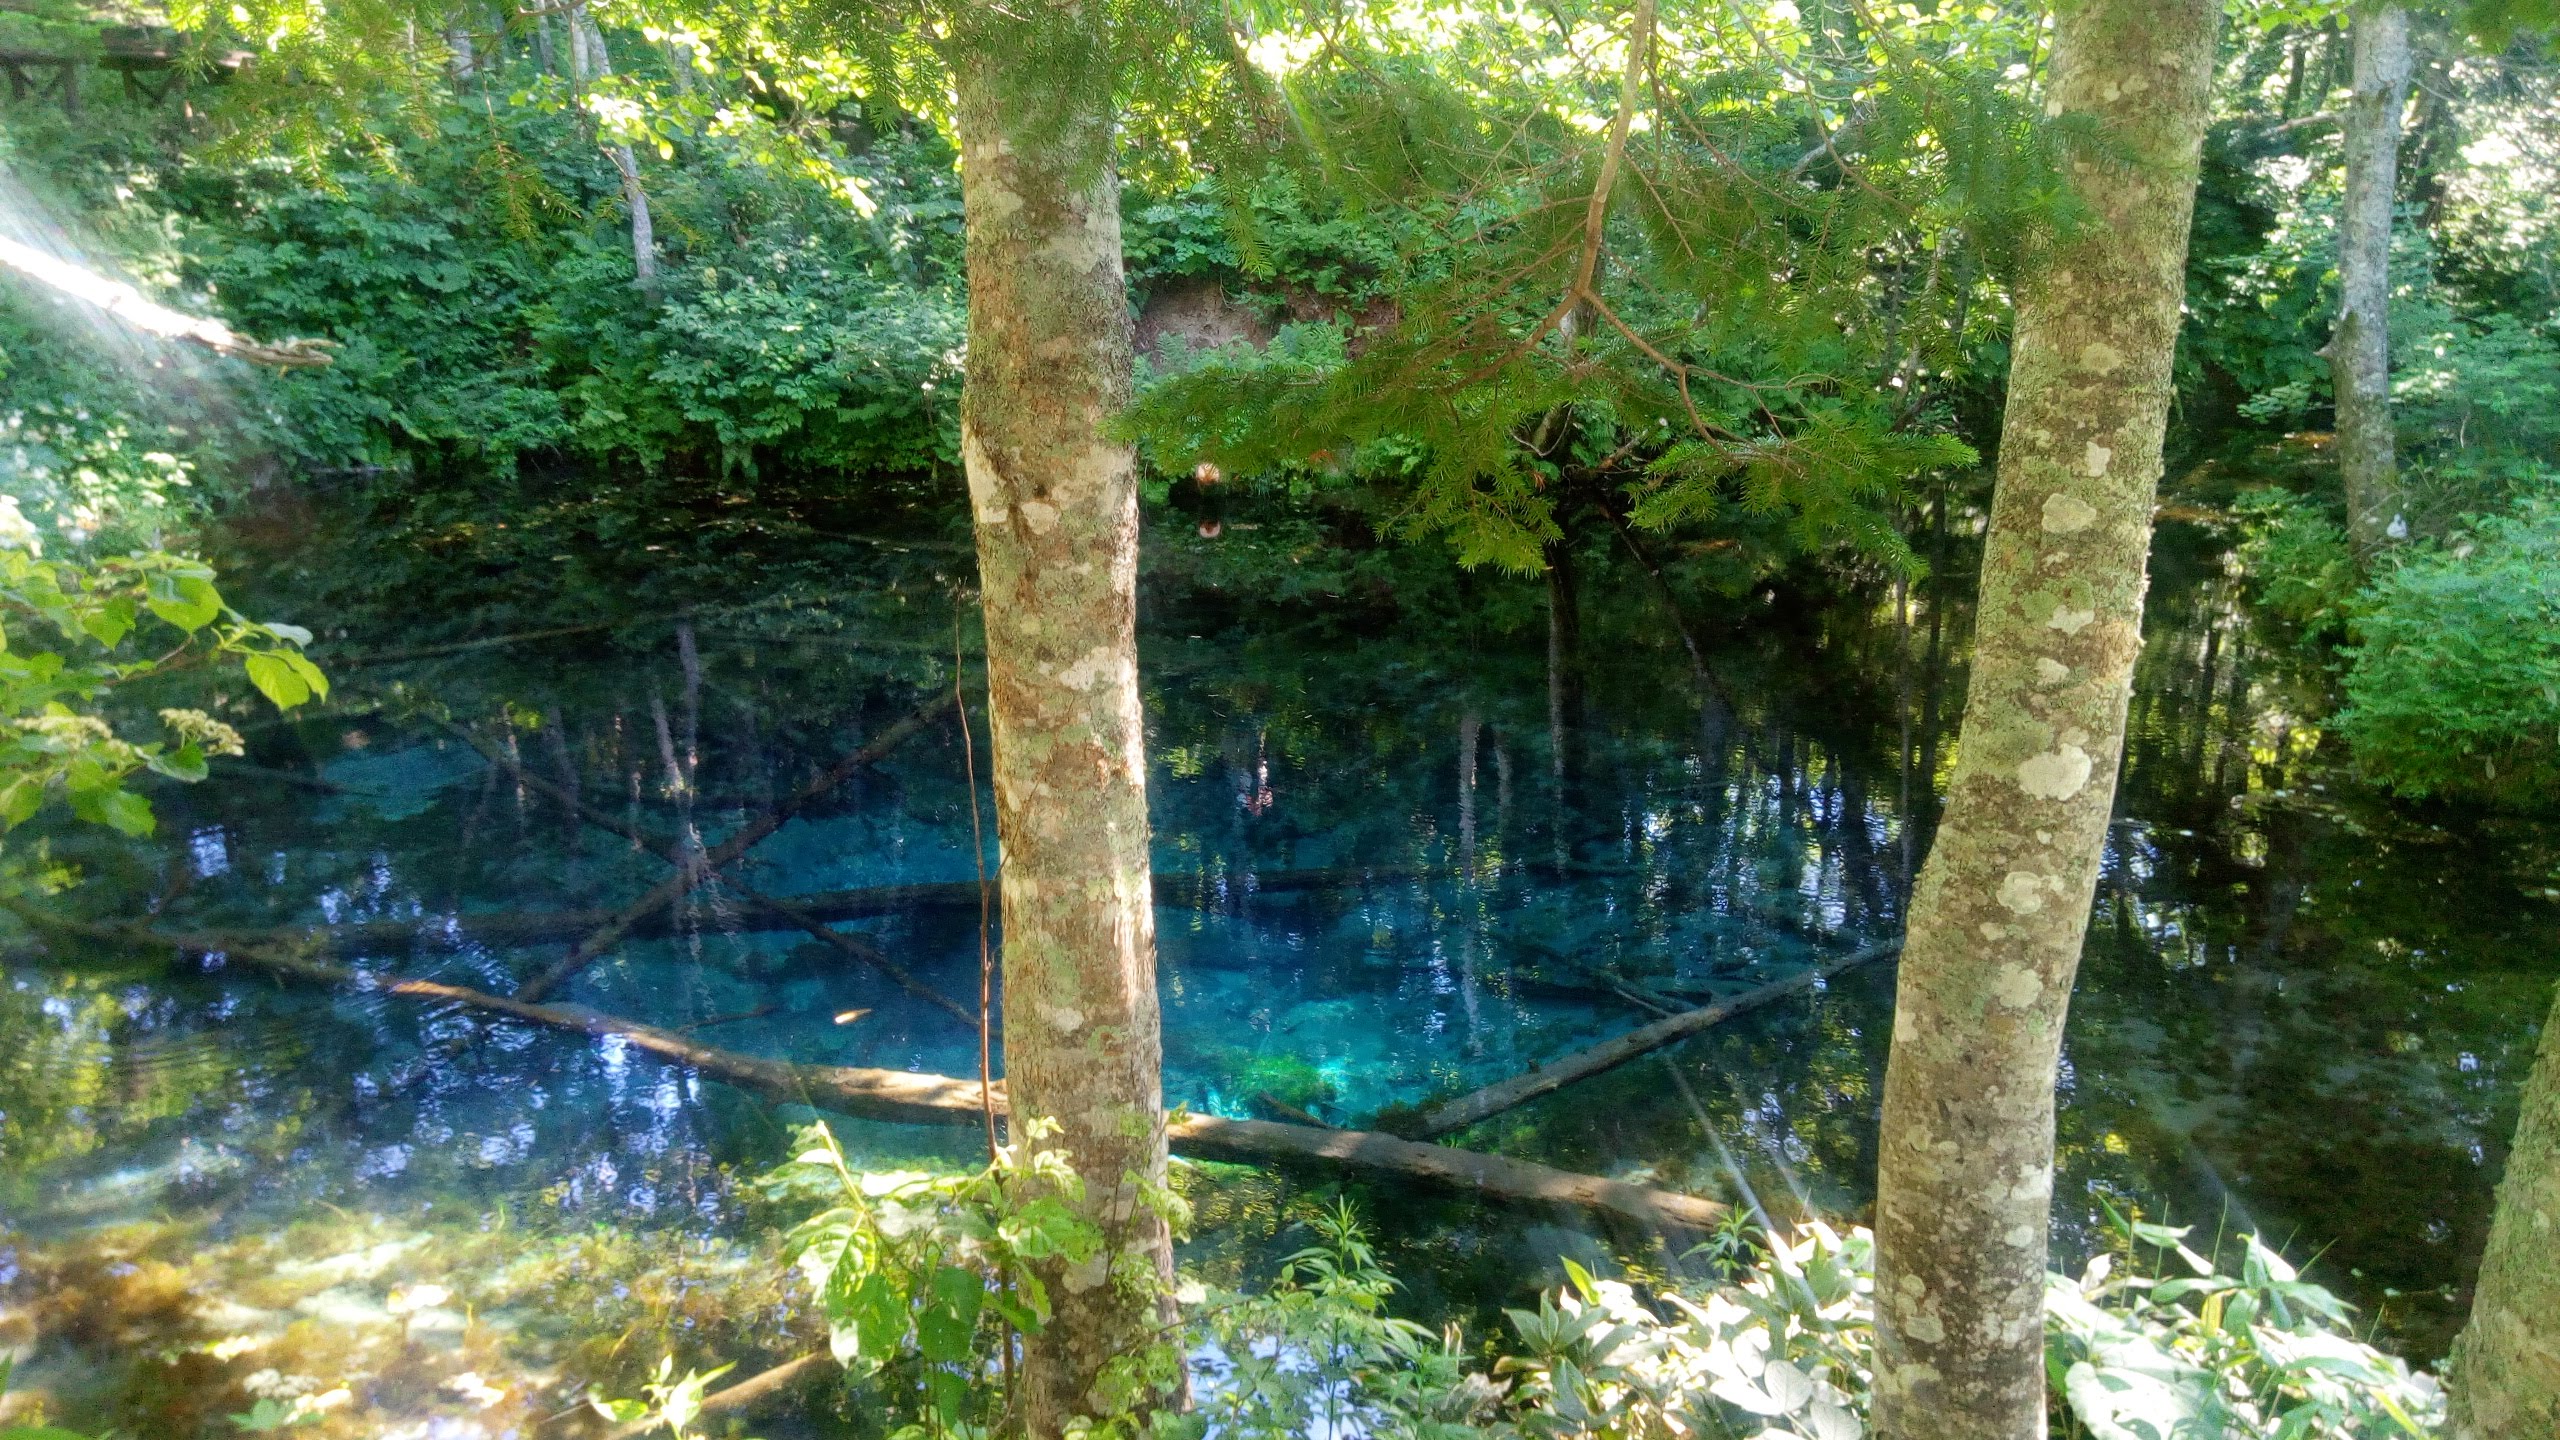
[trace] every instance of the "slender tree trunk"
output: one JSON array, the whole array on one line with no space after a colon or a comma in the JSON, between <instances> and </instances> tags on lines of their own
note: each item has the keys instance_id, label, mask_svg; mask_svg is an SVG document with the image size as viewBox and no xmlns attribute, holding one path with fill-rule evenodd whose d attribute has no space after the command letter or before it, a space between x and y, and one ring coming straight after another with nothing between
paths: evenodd
<instances>
[{"instance_id":1,"label":"slender tree trunk","mask_svg":"<svg viewBox=\"0 0 2560 1440\"><path fill-rule=\"evenodd\" d=\"M2299 112L2304 79L2305 59L2308 46L2304 36L2288 28L2282 43L2286 53L2284 65L2286 76L2279 110L2280 120L2292 121Z\"/></svg>"},{"instance_id":2,"label":"slender tree trunk","mask_svg":"<svg viewBox=\"0 0 2560 1440\"><path fill-rule=\"evenodd\" d=\"M2408 12L2393 4L2360 13L2352 24L2352 88L2343 120L2345 187L2338 233L2341 302L2329 347L2336 412L2336 432L2352 545L2361 561L2407 533L2397 472L2395 438L2390 406L2389 275L2399 147L2412 70Z\"/></svg>"},{"instance_id":3,"label":"slender tree trunk","mask_svg":"<svg viewBox=\"0 0 2560 1440\"><path fill-rule=\"evenodd\" d=\"M1036 1147L1063 1151L1084 1185L1083 1209L1110 1241L1095 1263L1047 1267L1054 1318L1025 1342L1019 1415L1035 1440L1061 1435L1071 1419L1122 1414L1154 1403L1179 1370L1136 1381L1130 1367L1167 1361L1153 1335L1165 1317L1172 1258L1166 1221L1149 1202L1166 1182L1166 1148L1142 723L1135 639L1138 497L1132 450L1099 432L1131 394L1132 332L1123 274L1109 69L1097 22L1073 7L1029 4L972 11L950 47L957 88L970 305L961 441L976 530L988 664L993 786L1001 851L1005 1070L1017 1139L1033 1116L1060 1127Z\"/></svg>"},{"instance_id":4,"label":"slender tree trunk","mask_svg":"<svg viewBox=\"0 0 2560 1440\"><path fill-rule=\"evenodd\" d=\"M451 82L457 91L468 85L476 71L475 41L468 27L458 23L446 28L444 33L448 52L448 72Z\"/></svg>"},{"instance_id":5,"label":"slender tree trunk","mask_svg":"<svg viewBox=\"0 0 2560 1440\"><path fill-rule=\"evenodd\" d=\"M2545 1440L2560 1433L2560 1001L2542 1032L2538 1056L2527 1080L2517 1130L2502 1179L2468 1325L2456 1342L2448 1363L2452 1440Z\"/></svg>"},{"instance_id":6,"label":"slender tree trunk","mask_svg":"<svg viewBox=\"0 0 2560 1440\"><path fill-rule=\"evenodd\" d=\"M2056 1068L2069 995L2091 909L2123 741L2183 288L2184 262L2221 5L2215 0L2084 0L2059 12L2046 109L2095 121L2106 139L2075 143L2067 163L2089 217L2040 256L2020 287L1996 492L1985 551L1971 682L1949 802L1911 905L1884 1102L1879 1168L1875 1428L1879 1440L2031 1440L2046 1433L2041 1310L2052 1185Z\"/></svg>"},{"instance_id":7,"label":"slender tree trunk","mask_svg":"<svg viewBox=\"0 0 2560 1440\"><path fill-rule=\"evenodd\" d=\"M635 284L645 291L655 291L658 281L651 207L632 148L624 143L608 142L601 146L616 170L626 203L635 269ZM582 2L568 11L574 81L581 91L594 79L612 73L610 57L601 32Z\"/></svg>"}]
</instances>

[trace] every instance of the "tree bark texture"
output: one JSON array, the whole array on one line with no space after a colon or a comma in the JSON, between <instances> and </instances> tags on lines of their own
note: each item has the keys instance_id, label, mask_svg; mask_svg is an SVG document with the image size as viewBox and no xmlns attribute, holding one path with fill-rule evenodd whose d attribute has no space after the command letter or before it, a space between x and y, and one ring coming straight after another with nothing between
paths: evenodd
<instances>
[{"instance_id":1,"label":"tree bark texture","mask_svg":"<svg viewBox=\"0 0 2560 1440\"><path fill-rule=\"evenodd\" d=\"M2214 0L2082 0L2059 9L2046 112L2091 121L2104 138L2068 141L2067 177L2089 213L2035 257L2020 286L1997 482L1983 565L1974 662L1949 800L1911 906L1884 1100L1879 1177L1875 1431L1880 1440L2020 1440L2045 1434L2042 1324L2060 1039L2101 861L2138 647L2147 556L2183 292L2183 272L2220 7Z\"/></svg>"},{"instance_id":2,"label":"tree bark texture","mask_svg":"<svg viewBox=\"0 0 2560 1440\"><path fill-rule=\"evenodd\" d=\"M1046 1275L1055 1317L1025 1344L1020 1413L1033 1437L1058 1436L1072 1419L1125 1413L1157 1398L1132 1388L1125 1369L1143 1358L1165 1314L1172 1262L1166 1224L1144 1196L1167 1176L1144 751L1135 639L1138 496L1132 450L1100 433L1130 396L1133 336L1124 283L1107 48L1095 18L1074 9L1036 4L974 14L950 46L957 88L970 305L962 441L981 574L1001 877L1004 1063L1018 1141L1026 1118L1047 1118L1085 1188L1083 1208L1109 1240L1101 1258Z\"/></svg>"},{"instance_id":3,"label":"tree bark texture","mask_svg":"<svg viewBox=\"0 0 2560 1440\"><path fill-rule=\"evenodd\" d=\"M2542 1030L2539 1053L2526 1083L2517 1130L2498 1191L2490 1234L2479 1272L2469 1322L2455 1344L2448 1364L2452 1440L2541 1440L2560 1435L2560 999Z\"/></svg>"},{"instance_id":4,"label":"tree bark texture","mask_svg":"<svg viewBox=\"0 0 2560 1440\"><path fill-rule=\"evenodd\" d=\"M2390 402L2390 254L2401 130L2412 73L2408 11L2394 4L2360 12L2352 23L2352 87L2343 122L2345 177L2338 236L2341 306L2329 347L2336 414L2336 437L2352 546L2363 560L2406 533Z\"/></svg>"}]
</instances>

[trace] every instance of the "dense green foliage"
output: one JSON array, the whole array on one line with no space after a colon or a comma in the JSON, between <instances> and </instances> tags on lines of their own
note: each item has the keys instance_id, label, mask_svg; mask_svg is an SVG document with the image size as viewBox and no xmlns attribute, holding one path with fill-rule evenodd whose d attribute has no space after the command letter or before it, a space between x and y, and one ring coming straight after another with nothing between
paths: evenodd
<instances>
[{"instance_id":1,"label":"dense green foliage","mask_svg":"<svg viewBox=\"0 0 2560 1440\"><path fill-rule=\"evenodd\" d=\"M2407 795L2487 795L2546 805L2560 790L2560 584L2560 496L2544 496L2510 514L2487 517L2453 541L2392 569L2361 595L2345 682L2347 706L2336 718L2363 766Z\"/></svg>"},{"instance_id":2,"label":"dense green foliage","mask_svg":"<svg viewBox=\"0 0 2560 1440\"><path fill-rule=\"evenodd\" d=\"M1472 1344L1456 1325L1437 1333L1393 1314L1398 1290L1347 1203L1303 1205L1295 1218L1312 1243L1281 1261L1269 1287L1243 1295L1184 1285L1185 1341L1195 1373L1192 1409L1158 1421L1160 1434L1266 1440L1351 1431L1396 1440L1672 1440L1841 1440L1862 1434L1871 1362L1873 1238L1815 1223L1775 1236L1740 1218L1687 1255L1705 1282L1639 1288L1564 1261L1570 1284L1508 1314L1509 1334ZM2185 1433L2361 1440L2424 1435L2441 1417L2442 1389L2356 1338L2349 1309L2253 1236L2232 1242L2232 1271L2190 1246L2191 1231L2123 1218L2081 1277L2051 1276L2047 1345L2059 1429L2084 1440L2153 1440ZM1071 1221L1007 1209L1008 1158L976 1177L838 1175L825 1189L855 1201L823 1210L799 1232L825 1239L800 1262L815 1300L838 1328L837 1352L900 1437L971 1435L1005 1414L997 1309L1015 1324L1042 1323L1007 1247L1081 1243ZM841 1173L841 1152L821 1142L800 1165ZM661 1402L655 1413L681 1435L686 1425ZM613 1410L626 1418L651 1412L627 1401Z\"/></svg>"},{"instance_id":3,"label":"dense green foliage","mask_svg":"<svg viewBox=\"0 0 2560 1440\"><path fill-rule=\"evenodd\" d=\"M189 268L245 330L337 339L337 364L274 381L279 437L307 466L379 465L503 475L527 459L698 473L773 468L808 474L899 472L950 461L961 320L953 262L958 209L947 155L931 137L896 131L845 164L880 210L867 219L813 184L757 166L733 144L708 139L652 196L670 251L656 296L635 289L628 243L616 243L612 173L571 135L576 119L530 105L480 112L458 103L440 110L429 135L397 131L389 154L341 155L323 183L253 165L188 173L178 189L185 213L219 220L195 228Z\"/></svg>"}]
</instances>

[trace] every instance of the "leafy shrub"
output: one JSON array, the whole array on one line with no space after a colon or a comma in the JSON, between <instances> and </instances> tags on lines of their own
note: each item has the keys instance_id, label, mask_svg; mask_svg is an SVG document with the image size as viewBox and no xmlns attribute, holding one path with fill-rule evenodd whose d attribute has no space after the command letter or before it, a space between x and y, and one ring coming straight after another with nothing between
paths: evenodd
<instances>
[{"instance_id":1,"label":"leafy shrub","mask_svg":"<svg viewBox=\"0 0 2560 1440\"><path fill-rule=\"evenodd\" d=\"M289 709L329 690L326 678L301 652L310 632L288 625L250 621L225 604L209 566L162 550L96 559L43 559L40 541L12 498L0 493L0 619L11 633L0 661L0 831L22 825L52 800L62 801L81 819L133 835L148 835L155 825L151 807L125 783L143 769L186 783L204 778L209 756L242 753L238 731L201 710L171 707L157 712L167 739L135 741L130 722L106 712L111 688L204 655L236 662L279 709Z\"/></svg>"},{"instance_id":2,"label":"leafy shrub","mask_svg":"<svg viewBox=\"0 0 2560 1440\"><path fill-rule=\"evenodd\" d=\"M1508 1316L1513 1333L1485 1365L1454 1324L1437 1334L1390 1311L1399 1284L1380 1264L1355 1210L1339 1198L1299 1216L1314 1236L1260 1293L1212 1293L1190 1281L1179 1287L1192 1408L1146 1418L1163 1440L1278 1440L1354 1435L1380 1440L1861 1440L1871 1387L1875 1259L1872 1235L1812 1222L1781 1238L1736 1220L1686 1258L1721 1277L1715 1284L1645 1294L1565 1260L1569 1284ZM2242 1238L2235 1275L2188 1246L2188 1231L2118 1217L2113 1246L2077 1278L2048 1275L2046 1358L2059 1433L2081 1440L2188 1440L2241 1435L2297 1440L2425 1439L2443 1416L2436 1382L2354 1337L2348 1307L2253 1237ZM877 1396L900 1435L959 1434L1003 1410L996 1319L1036 1329L1046 1309L1025 1261L1038 1255L1092 1255L1100 1237L1057 1198L1075 1183L1059 1155L1006 1152L986 1171L952 1177L853 1172L823 1127L810 1129L804 1154L767 1184L825 1204L789 1241L848 1366Z\"/></svg>"},{"instance_id":3,"label":"leafy shrub","mask_svg":"<svg viewBox=\"0 0 2560 1440\"><path fill-rule=\"evenodd\" d=\"M2273 487L2242 493L2232 506L2242 525L2241 559L2255 583L2260 607L2301 628L2306 639L2343 639L2358 586L2357 569L2342 520L2318 503L2287 490Z\"/></svg>"},{"instance_id":4,"label":"leafy shrub","mask_svg":"<svg viewBox=\"0 0 2560 1440\"><path fill-rule=\"evenodd\" d=\"M244 333L329 337L339 343L335 365L271 378L274 443L310 466L372 465L506 475L526 456L562 456L697 472L917 470L952 460L962 319L957 190L947 148L928 137L890 134L840 163L873 205L868 214L813 177L766 163L750 145L716 135L691 141L648 171L663 266L655 296L637 290L615 171L580 133L581 118L532 102L495 107L443 103L427 125L384 125L381 154L351 144L321 176L261 158L191 165L171 191L187 239L190 276Z\"/></svg>"},{"instance_id":5,"label":"leafy shrub","mask_svg":"<svg viewBox=\"0 0 2560 1440\"><path fill-rule=\"evenodd\" d=\"M168 410L128 374L102 362L47 325L35 301L21 306L13 296L0 292L0 485L38 529L67 544L149 544L167 522L185 512L201 461L192 435L158 419Z\"/></svg>"},{"instance_id":6,"label":"leafy shrub","mask_svg":"<svg viewBox=\"0 0 2560 1440\"><path fill-rule=\"evenodd\" d=\"M2374 1440L2387 1436L2424 1437L2441 1417L2442 1391L2432 1379L2352 1337L2346 1305L2324 1288L2301 1280L2293 1267L2253 1236L2244 1237L2240 1276L2225 1275L2185 1244L2186 1230L2132 1222L2130 1239L2177 1254L2190 1273L2165 1279L2116 1272L2113 1256L2099 1256L2079 1281L2047 1276L2047 1368L2075 1423L2095 1440L2149 1440L2232 1435Z\"/></svg>"},{"instance_id":7,"label":"leafy shrub","mask_svg":"<svg viewBox=\"0 0 2560 1440\"><path fill-rule=\"evenodd\" d=\"M1515 1340L1486 1375L1466 1370L1455 1335L1434 1338L1380 1313L1392 1283L1375 1271L1347 1214L1323 1227L1325 1244L1299 1257L1268 1298L1244 1304L1217 1322L1220 1356L1251 1355L1201 1387L1209 1433L1266 1436L1346 1432L1316 1422L1385 1437L1485 1436L1492 1440L1856 1440L1865 1433L1873 1316L1873 1237L1813 1223L1734 1259L1727 1282L1693 1295L1665 1291L1650 1300L1567 1262L1570 1283L1529 1311L1511 1311ZM2078 1279L2048 1277L2047 1361L2062 1432L2092 1440L2189 1440L2230 1435L2339 1440L2428 1435L2443 1411L2436 1383L2352 1336L2345 1305L2252 1238L2244 1240L2239 1275L2225 1274L2185 1244L2187 1231L2129 1221L2120 1233L2126 1257L2149 1249L2176 1256L2185 1274L2158 1279L2103 1255Z\"/></svg>"},{"instance_id":8,"label":"leafy shrub","mask_svg":"<svg viewBox=\"0 0 2560 1440\"><path fill-rule=\"evenodd\" d=\"M2560 495L2543 495L2504 516L2481 520L2455 543L2426 551L2377 579L2360 600L2346 687L2347 705L2336 720L2365 772L2406 796L2455 795L2547 805L2560 793Z\"/></svg>"},{"instance_id":9,"label":"leafy shrub","mask_svg":"<svg viewBox=\"0 0 2560 1440\"><path fill-rule=\"evenodd\" d=\"M2466 320L2432 305L2401 321L2421 321L2408 341L2395 347L2394 397L2399 428L2408 441L2404 471L2412 528L2421 536L2440 536L2459 528L2462 517L2504 510L2543 484L2560 455L2560 343L2547 329L2501 313Z\"/></svg>"},{"instance_id":10,"label":"leafy shrub","mask_svg":"<svg viewBox=\"0 0 2560 1440\"><path fill-rule=\"evenodd\" d=\"M1388 1302L1400 1286L1380 1265L1355 1212L1340 1200L1306 1217L1317 1242L1285 1259L1272 1287L1257 1296L1193 1296L1206 1303L1193 1321L1190 1356L1194 1407L1186 1414L1157 1418L1163 1440L1292 1440L1315 1435L1364 1435L1380 1440L1459 1440L1496 1418L1501 1389L1471 1368L1455 1328L1437 1335L1388 1313Z\"/></svg>"},{"instance_id":11,"label":"leafy shrub","mask_svg":"<svg viewBox=\"0 0 2560 1440\"><path fill-rule=\"evenodd\" d=\"M985 1425L1006 1403L993 1352L1011 1344L1010 1331L1037 1332L1050 1320L1050 1302L1035 1261L1090 1269L1094 1280L1141 1287L1158 1283L1144 1254L1106 1250L1106 1237L1074 1207L1083 1189L1063 1152L1033 1148L1056 1131L1054 1121L1017 1120L1013 1139L986 1169L959 1174L857 1172L823 1123L801 1131L799 1156L764 1179L777 1197L815 1199L824 1206L785 1237L786 1252L807 1279L834 1356L853 1376L874 1386L892 1413L918 1419L897 1436L945 1435ZM1112 1380L1132 1403L1155 1393L1175 1362L1170 1352L1118 1358ZM1165 1190L1140 1196L1176 1222L1182 1202Z\"/></svg>"}]
</instances>

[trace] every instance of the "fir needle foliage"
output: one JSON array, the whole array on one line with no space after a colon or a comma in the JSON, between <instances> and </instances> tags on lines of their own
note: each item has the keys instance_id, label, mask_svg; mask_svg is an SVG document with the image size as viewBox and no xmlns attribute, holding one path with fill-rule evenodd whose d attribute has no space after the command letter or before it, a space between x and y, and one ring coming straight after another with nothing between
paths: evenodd
<instances>
[{"instance_id":1,"label":"fir needle foliage","mask_svg":"<svg viewBox=\"0 0 2560 1440\"><path fill-rule=\"evenodd\" d=\"M1366 306L1288 328L1267 348L1172 356L1132 423L1163 466L1265 474L1298 468L1401 477L1410 487L1403 528L1448 537L1463 564L1533 570L1578 503L1604 504L1655 530L1784 515L1807 547L1842 541L1916 569L1890 518L1911 475L1974 461L1925 381L1950 369L1971 304L2037 235L2071 222L2069 201L2053 179L2050 135L2004 71L2026 65L2033 33L2012 20L1922 19L1915 10L1750 14L1640 2L1633 10L1480 7L1451 12L1344 6L1309 12L1251 42L1286 103L1267 163L1400 239Z\"/></svg>"}]
</instances>

